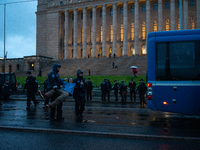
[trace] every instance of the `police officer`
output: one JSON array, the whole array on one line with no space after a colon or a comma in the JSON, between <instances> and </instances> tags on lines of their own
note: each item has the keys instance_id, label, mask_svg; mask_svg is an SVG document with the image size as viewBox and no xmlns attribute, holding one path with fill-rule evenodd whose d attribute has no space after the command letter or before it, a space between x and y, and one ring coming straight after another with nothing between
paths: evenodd
<instances>
[{"instance_id":1,"label":"police officer","mask_svg":"<svg viewBox=\"0 0 200 150\"><path fill-rule=\"evenodd\" d=\"M129 81L130 93L130 98L132 102L132 94L134 94L134 104L136 101L136 95L135 90L136 84L133 80L132 78L130 82Z\"/></svg>"},{"instance_id":2,"label":"police officer","mask_svg":"<svg viewBox=\"0 0 200 150\"><path fill-rule=\"evenodd\" d=\"M147 90L147 88L144 82L143 83L143 79L140 79L140 82L138 86L136 91L139 91L140 103L140 107L143 107L144 109L145 98L144 100L144 95Z\"/></svg>"},{"instance_id":3,"label":"police officer","mask_svg":"<svg viewBox=\"0 0 200 150\"><path fill-rule=\"evenodd\" d=\"M109 80L109 79L106 80L107 88L108 101L110 101L110 91L112 88L112 86Z\"/></svg>"},{"instance_id":4,"label":"police officer","mask_svg":"<svg viewBox=\"0 0 200 150\"><path fill-rule=\"evenodd\" d=\"M75 105L76 117L76 121L78 122L82 122L83 116L82 114L85 108L84 109L85 105L85 91L86 81L84 77L83 76L83 72L80 70L78 70L77 73L77 78L75 78L74 83L76 83L74 90L73 97L74 95L75 101Z\"/></svg>"},{"instance_id":5,"label":"police officer","mask_svg":"<svg viewBox=\"0 0 200 150\"><path fill-rule=\"evenodd\" d=\"M127 87L124 83L124 81L121 81L120 89L120 93L122 100L122 104L123 104L125 100L126 103L126 97L127 93L126 89L127 91Z\"/></svg>"},{"instance_id":6,"label":"police officer","mask_svg":"<svg viewBox=\"0 0 200 150\"><path fill-rule=\"evenodd\" d=\"M58 89L60 89L60 87L63 83L59 76L58 72L60 71L61 65L56 63L54 63L52 67L52 69L49 73L48 75L48 79L47 90ZM58 121L62 121L65 119L63 118L62 117L62 107L63 103L62 102L56 107L54 107L50 108L50 119L51 123L55 122L55 117L56 109L57 107L57 113L56 120ZM52 98L51 96L51 102L52 102L56 99L58 95L54 94Z\"/></svg>"},{"instance_id":7,"label":"police officer","mask_svg":"<svg viewBox=\"0 0 200 150\"><path fill-rule=\"evenodd\" d=\"M90 102L92 99L92 94L93 84L90 80L90 78L88 78L86 83L87 97L87 101L89 101L89 96L90 98Z\"/></svg>"},{"instance_id":8,"label":"police officer","mask_svg":"<svg viewBox=\"0 0 200 150\"><path fill-rule=\"evenodd\" d=\"M107 88L106 79L104 79L104 80L101 84L102 97L102 101L106 101L106 94Z\"/></svg>"},{"instance_id":9,"label":"police officer","mask_svg":"<svg viewBox=\"0 0 200 150\"><path fill-rule=\"evenodd\" d=\"M26 79L23 91L24 93L26 88L27 90L27 108L25 109L30 110L30 103L31 99L33 100L35 107L37 106L37 102L35 97L35 93L36 93L38 88L38 84L36 78L33 76L32 76L30 71L29 70L26 74L28 75L27 79Z\"/></svg>"},{"instance_id":10,"label":"police officer","mask_svg":"<svg viewBox=\"0 0 200 150\"><path fill-rule=\"evenodd\" d=\"M116 101L118 101L118 96L119 84L118 85L117 80L115 80L114 83L115 83L112 89L114 90L115 100Z\"/></svg>"}]
</instances>

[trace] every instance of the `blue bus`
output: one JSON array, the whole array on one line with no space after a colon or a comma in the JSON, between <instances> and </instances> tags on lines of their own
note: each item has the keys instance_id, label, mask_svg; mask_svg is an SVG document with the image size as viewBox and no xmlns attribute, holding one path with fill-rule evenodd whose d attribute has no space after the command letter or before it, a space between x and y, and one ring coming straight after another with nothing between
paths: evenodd
<instances>
[{"instance_id":1,"label":"blue bus","mask_svg":"<svg viewBox=\"0 0 200 150\"><path fill-rule=\"evenodd\" d=\"M167 31L155 32L149 33L148 37L147 46L147 50L148 62L147 66L148 70L147 83L147 95L148 99L147 104L150 109L155 110L170 112L180 113L194 115L200 115L200 30L198 29L196 30Z\"/></svg>"}]
</instances>

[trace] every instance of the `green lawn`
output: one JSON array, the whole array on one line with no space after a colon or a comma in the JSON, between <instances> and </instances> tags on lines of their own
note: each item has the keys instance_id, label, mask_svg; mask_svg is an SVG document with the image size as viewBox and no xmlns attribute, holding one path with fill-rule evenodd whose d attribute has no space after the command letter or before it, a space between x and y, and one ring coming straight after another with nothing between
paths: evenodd
<instances>
[{"instance_id":1,"label":"green lawn","mask_svg":"<svg viewBox=\"0 0 200 150\"><path fill-rule=\"evenodd\" d=\"M131 79L132 79L137 83L135 84L139 84L139 80L142 79L143 79L145 83L146 81L146 76L142 75L144 76L138 76L135 78L132 76L84 76L87 81L87 78L91 78L90 79L93 83L94 87L98 88L99 86L100 88L100 84L105 80L103 79L109 79L112 85L114 84L114 80L118 80L117 81L120 85L122 80L123 81L124 81L127 86ZM48 77L36 77L36 79L38 83L42 88L43 86L43 84L45 80ZM25 82L26 78L27 77L17 77L17 83L18 85L22 85L23 86ZM62 77L60 78L64 78L66 77ZM75 78L75 76L72 77Z\"/></svg>"}]
</instances>

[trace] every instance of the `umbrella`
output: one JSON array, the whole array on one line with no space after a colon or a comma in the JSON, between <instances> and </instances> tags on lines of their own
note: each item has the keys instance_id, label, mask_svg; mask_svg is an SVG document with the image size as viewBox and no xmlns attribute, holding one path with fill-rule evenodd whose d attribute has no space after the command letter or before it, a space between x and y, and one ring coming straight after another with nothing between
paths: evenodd
<instances>
[{"instance_id":1,"label":"umbrella","mask_svg":"<svg viewBox=\"0 0 200 150\"><path fill-rule=\"evenodd\" d=\"M136 66L132 66L129 68L133 69L134 68L138 68Z\"/></svg>"}]
</instances>

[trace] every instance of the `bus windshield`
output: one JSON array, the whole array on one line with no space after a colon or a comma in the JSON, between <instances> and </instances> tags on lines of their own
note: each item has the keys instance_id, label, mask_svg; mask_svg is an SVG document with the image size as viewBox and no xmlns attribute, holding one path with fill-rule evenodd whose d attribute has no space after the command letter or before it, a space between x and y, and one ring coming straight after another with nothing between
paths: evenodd
<instances>
[{"instance_id":1,"label":"bus windshield","mask_svg":"<svg viewBox=\"0 0 200 150\"><path fill-rule=\"evenodd\" d=\"M200 45L200 41L186 41L182 42L178 41L179 42L157 42L156 45L156 80L158 81L163 80L161 81L170 80L200 80L200 53L199 49Z\"/></svg>"}]
</instances>

